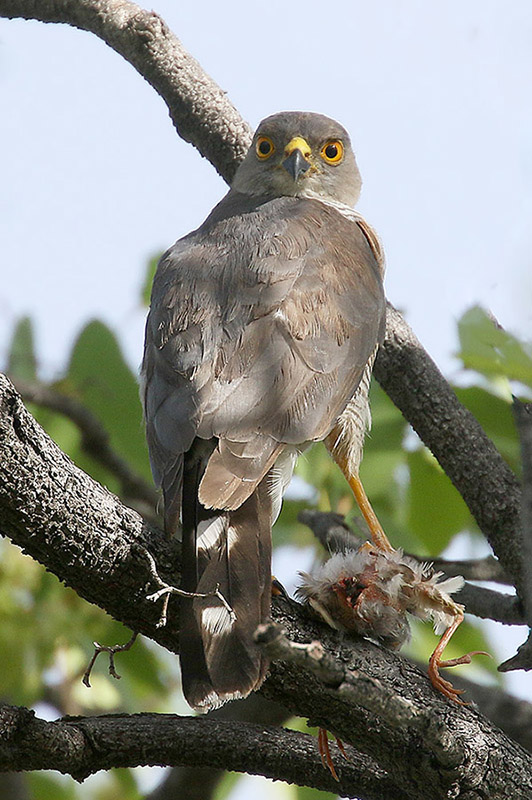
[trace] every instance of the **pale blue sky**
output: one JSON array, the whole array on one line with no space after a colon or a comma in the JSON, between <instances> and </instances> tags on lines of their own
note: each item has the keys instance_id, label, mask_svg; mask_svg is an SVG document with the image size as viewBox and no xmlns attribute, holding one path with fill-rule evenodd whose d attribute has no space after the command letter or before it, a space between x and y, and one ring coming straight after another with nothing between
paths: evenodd
<instances>
[{"instance_id":1,"label":"pale blue sky","mask_svg":"<svg viewBox=\"0 0 532 800\"><path fill-rule=\"evenodd\" d=\"M438 3L415 0L284 3L251 3L247 0L189 3L155 0L149 6L160 12L185 46L222 87L252 126L269 113L289 109L315 110L338 118L350 131L365 184L359 208L379 232L388 258L387 294L403 310L423 343L447 373L456 376L456 320L465 309L478 302L491 309L504 326L532 339L532 7L529 0L449 0ZM137 300L148 258L200 223L227 188L208 163L176 136L163 102L129 65L94 36L63 26L0 19L0 342L0 365L16 318L29 313L37 325L39 363L45 377L60 373L73 338L84 321L99 316L115 329L134 367L141 359L144 313Z\"/></svg>"}]
</instances>

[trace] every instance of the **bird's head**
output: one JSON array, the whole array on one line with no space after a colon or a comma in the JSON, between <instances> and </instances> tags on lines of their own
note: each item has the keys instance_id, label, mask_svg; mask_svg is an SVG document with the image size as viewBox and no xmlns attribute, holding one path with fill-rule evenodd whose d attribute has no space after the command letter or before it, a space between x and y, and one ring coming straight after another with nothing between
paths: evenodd
<instances>
[{"instance_id":1,"label":"bird's head","mask_svg":"<svg viewBox=\"0 0 532 800\"><path fill-rule=\"evenodd\" d=\"M244 194L268 197L289 196L319 198L352 206L357 202L360 193L361 179L347 131L337 122L323 115L309 112L282 112L264 119L258 127L247 155L235 174L232 188Z\"/></svg>"}]
</instances>

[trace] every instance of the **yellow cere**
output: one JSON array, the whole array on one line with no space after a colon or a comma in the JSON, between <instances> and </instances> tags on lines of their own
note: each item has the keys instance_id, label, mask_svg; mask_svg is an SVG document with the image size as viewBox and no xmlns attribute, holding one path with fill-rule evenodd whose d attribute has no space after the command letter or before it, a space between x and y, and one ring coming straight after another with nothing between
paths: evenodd
<instances>
[{"instance_id":1,"label":"yellow cere","mask_svg":"<svg viewBox=\"0 0 532 800\"><path fill-rule=\"evenodd\" d=\"M311 149L307 142L304 138L300 137L294 137L287 145L284 152L286 156L289 156L294 150L299 149L305 158L309 157L311 153Z\"/></svg>"}]
</instances>

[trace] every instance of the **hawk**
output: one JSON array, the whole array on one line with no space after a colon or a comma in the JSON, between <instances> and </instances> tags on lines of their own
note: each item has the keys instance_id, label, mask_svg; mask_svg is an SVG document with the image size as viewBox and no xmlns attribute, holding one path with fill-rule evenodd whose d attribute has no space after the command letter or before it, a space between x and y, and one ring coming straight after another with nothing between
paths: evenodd
<instances>
[{"instance_id":1,"label":"hawk","mask_svg":"<svg viewBox=\"0 0 532 800\"><path fill-rule=\"evenodd\" d=\"M191 707L205 711L228 700L246 696L263 682L268 664L252 639L257 626L269 617L271 595L271 531L298 454L312 442L324 440L363 503L364 497L357 476L365 430L369 422L368 395L372 364L386 324L382 253L375 233L354 209L362 183L348 134L338 122L316 113L282 112L262 120L229 191L199 228L176 242L161 258L154 281L146 331L142 378L147 438L154 479L163 490L165 531L182 535L182 589L196 595L180 601L180 657L184 694Z\"/></svg>"}]
</instances>

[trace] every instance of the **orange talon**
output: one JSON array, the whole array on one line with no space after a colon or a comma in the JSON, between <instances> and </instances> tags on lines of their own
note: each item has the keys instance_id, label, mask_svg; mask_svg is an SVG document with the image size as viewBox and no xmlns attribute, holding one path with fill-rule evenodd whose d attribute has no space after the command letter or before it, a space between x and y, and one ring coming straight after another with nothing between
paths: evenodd
<instances>
[{"instance_id":1,"label":"orange talon","mask_svg":"<svg viewBox=\"0 0 532 800\"><path fill-rule=\"evenodd\" d=\"M344 759L350 762L351 760L347 754L344 747L342 740L337 737L335 737L337 746L341 753Z\"/></svg>"},{"instance_id":2,"label":"orange talon","mask_svg":"<svg viewBox=\"0 0 532 800\"><path fill-rule=\"evenodd\" d=\"M327 729L320 727L318 733L318 747L323 767L327 769L328 768L336 782L339 782L339 778L334 766L330 752L329 741L328 743Z\"/></svg>"},{"instance_id":3,"label":"orange talon","mask_svg":"<svg viewBox=\"0 0 532 800\"><path fill-rule=\"evenodd\" d=\"M455 607L456 616L453 622L447 629L441 638L429 661L428 674L434 688L456 703L465 706L470 704L458 698L464 690L455 689L451 683L442 677L439 673L439 667L451 667L463 664L470 664L473 656L478 655L485 655L490 656L490 654L484 651L472 651L460 657L448 660L442 660L441 657L446 646L454 633L464 619L463 607L453 603Z\"/></svg>"}]
</instances>

